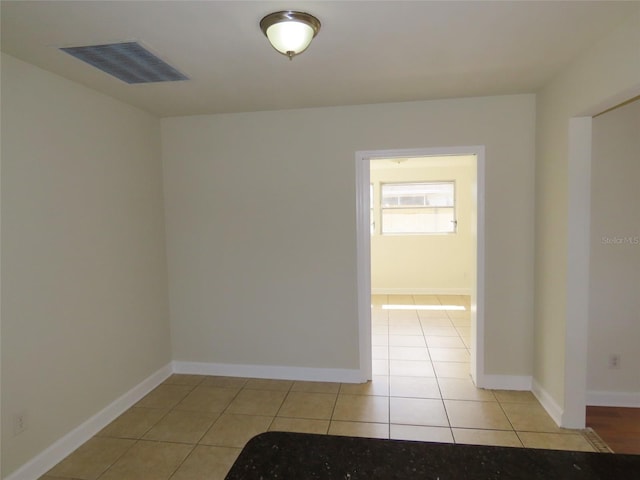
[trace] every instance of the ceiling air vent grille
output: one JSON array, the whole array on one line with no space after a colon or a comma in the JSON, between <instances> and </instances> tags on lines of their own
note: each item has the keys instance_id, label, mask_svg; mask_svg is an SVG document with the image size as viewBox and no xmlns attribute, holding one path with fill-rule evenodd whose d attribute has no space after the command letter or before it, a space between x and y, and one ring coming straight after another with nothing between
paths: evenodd
<instances>
[{"instance_id":1,"label":"ceiling air vent grille","mask_svg":"<svg viewBox=\"0 0 640 480\"><path fill-rule=\"evenodd\" d=\"M134 42L61 48L61 50L129 84L135 84L187 80L186 76L147 50L138 43Z\"/></svg>"}]
</instances>

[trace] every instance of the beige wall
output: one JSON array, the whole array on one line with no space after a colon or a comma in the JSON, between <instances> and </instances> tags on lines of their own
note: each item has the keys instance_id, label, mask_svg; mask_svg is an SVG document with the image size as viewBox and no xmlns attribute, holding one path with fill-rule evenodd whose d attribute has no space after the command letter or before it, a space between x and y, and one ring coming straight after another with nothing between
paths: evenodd
<instances>
[{"instance_id":1,"label":"beige wall","mask_svg":"<svg viewBox=\"0 0 640 480\"><path fill-rule=\"evenodd\" d=\"M173 355L176 361L353 369L359 368L356 280L356 204L355 151L473 145L486 145L486 364L488 374L531 375L532 342L533 230L534 95L518 95L440 101L169 118L162 120L163 157Z\"/></svg>"},{"instance_id":2,"label":"beige wall","mask_svg":"<svg viewBox=\"0 0 640 480\"><path fill-rule=\"evenodd\" d=\"M391 160L372 160L370 178L374 188L379 193L380 183L439 181L455 181L457 230L456 234L430 235L381 235L379 210L375 208L377 231L371 238L371 275L372 291L376 293L433 293L470 294L472 283L472 252L475 246L472 236L472 189L475 185L475 157L436 157L432 159L407 160L403 163L395 163ZM420 166L430 161L431 165Z\"/></svg>"},{"instance_id":3,"label":"beige wall","mask_svg":"<svg viewBox=\"0 0 640 480\"><path fill-rule=\"evenodd\" d=\"M640 364L640 297L638 293L640 282L640 217L638 213L638 188L640 181L640 100L595 118L593 122L593 141L591 211L591 279L589 301L589 347L587 387L590 392L608 392L635 395L640 403L640 376L637 369ZM608 369L609 354L621 355L621 363L618 369Z\"/></svg>"},{"instance_id":4,"label":"beige wall","mask_svg":"<svg viewBox=\"0 0 640 480\"><path fill-rule=\"evenodd\" d=\"M622 25L583 54L537 94L536 151L536 231L535 334L535 361L534 378L561 409L565 402L565 335L567 308L567 268L568 236L568 176L569 121L571 117L598 113L598 105L606 105L615 98L624 99L626 91L629 95L638 88L640 76L640 10Z\"/></svg>"},{"instance_id":5,"label":"beige wall","mask_svg":"<svg viewBox=\"0 0 640 480\"><path fill-rule=\"evenodd\" d=\"M145 113L3 54L2 59L2 275L2 440L3 474L7 475L170 361L170 352L160 153L159 120ZM14 413L27 411L27 431L13 437L11 419Z\"/></svg>"}]
</instances>

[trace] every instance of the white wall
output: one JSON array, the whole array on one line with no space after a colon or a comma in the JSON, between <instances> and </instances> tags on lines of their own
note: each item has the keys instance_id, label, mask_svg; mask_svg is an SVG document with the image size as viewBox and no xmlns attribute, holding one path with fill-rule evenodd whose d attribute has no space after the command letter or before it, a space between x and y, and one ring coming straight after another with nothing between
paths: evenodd
<instances>
[{"instance_id":1,"label":"white wall","mask_svg":"<svg viewBox=\"0 0 640 480\"><path fill-rule=\"evenodd\" d=\"M569 121L571 117L596 114L617 99L621 101L630 98L640 85L640 56L637 49L640 44L640 9L620 26L584 53L537 94L536 151L536 214L535 231L536 235L535 330L535 381L539 389L561 411L566 410L568 396L571 410L580 402L580 396L584 396L585 367L582 358L586 361L586 345L579 351L567 351L567 321L579 305L587 304L586 294L570 305L567 300L568 282L576 279L568 277L568 269L574 270L575 265L569 265L568 250L575 247L569 240L568 224L576 212L569 213L569 193ZM586 328L586 315L577 320L579 331L571 331L569 336L584 335ZM577 208L584 208L584 203L576 202ZM566 382L577 383L565 389ZM589 160L585 159L584 164L588 166ZM587 257L580 262L589 262Z\"/></svg>"},{"instance_id":2,"label":"white wall","mask_svg":"<svg viewBox=\"0 0 640 480\"><path fill-rule=\"evenodd\" d=\"M176 361L354 370L359 368L356 274L356 184L354 159L356 151L474 145L486 145L486 364L489 374L531 375L532 353L533 222L534 100L533 94L438 101L171 118L162 119L162 131L173 356Z\"/></svg>"},{"instance_id":3,"label":"white wall","mask_svg":"<svg viewBox=\"0 0 640 480\"><path fill-rule=\"evenodd\" d=\"M148 114L3 54L2 59L2 202L2 438L3 476L7 475L170 361L170 352L160 153L160 121ZM27 431L14 437L10 420L15 413L27 411Z\"/></svg>"},{"instance_id":4,"label":"white wall","mask_svg":"<svg viewBox=\"0 0 640 480\"><path fill-rule=\"evenodd\" d=\"M591 201L591 254L590 258L591 274L589 301L589 336L587 388L590 393L590 402L616 404L635 399L635 404L625 406L640 406L640 347L640 294L640 215L638 211L638 188L640 181L640 101L636 101L593 119L593 143ZM621 362L618 369L608 369L609 354L621 355Z\"/></svg>"},{"instance_id":5,"label":"white wall","mask_svg":"<svg viewBox=\"0 0 640 480\"><path fill-rule=\"evenodd\" d=\"M377 233L371 237L371 280L373 293L418 293L471 294L472 254L475 244L472 238L472 189L475 184L475 157L437 157L432 159L409 159L403 163L395 163L391 160L372 160L370 176L374 189L379 193L380 183L407 182L455 181L457 232L453 234L431 235L381 235L379 209L375 208ZM432 164L422 165L428 161Z\"/></svg>"}]
</instances>

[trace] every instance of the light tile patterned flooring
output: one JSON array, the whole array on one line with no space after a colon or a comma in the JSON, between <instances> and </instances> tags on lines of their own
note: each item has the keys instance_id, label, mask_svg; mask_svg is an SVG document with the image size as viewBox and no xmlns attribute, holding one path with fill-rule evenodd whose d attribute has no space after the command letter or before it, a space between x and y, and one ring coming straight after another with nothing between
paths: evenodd
<instances>
[{"instance_id":1,"label":"light tile patterned flooring","mask_svg":"<svg viewBox=\"0 0 640 480\"><path fill-rule=\"evenodd\" d=\"M581 432L559 429L530 392L478 390L469 379L470 339L469 298L460 296L372 296L373 381L365 384L346 384L185 375L173 375L112 423L47 473L42 479L128 480L132 479L175 480L222 479L247 441L256 434L272 430L413 440L593 451L593 446ZM382 310L382 304L463 305L466 311Z\"/></svg>"}]
</instances>

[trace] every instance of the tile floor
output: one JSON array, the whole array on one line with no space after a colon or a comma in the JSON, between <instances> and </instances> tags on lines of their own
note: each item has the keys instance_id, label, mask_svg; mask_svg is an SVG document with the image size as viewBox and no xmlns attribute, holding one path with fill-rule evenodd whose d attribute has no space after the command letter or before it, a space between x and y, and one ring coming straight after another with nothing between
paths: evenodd
<instances>
[{"instance_id":1,"label":"tile floor","mask_svg":"<svg viewBox=\"0 0 640 480\"><path fill-rule=\"evenodd\" d=\"M469 378L470 341L469 298L460 296L372 296L372 323L374 380L365 384L346 384L185 375L173 375L112 423L47 473L42 479L128 480L132 479L175 480L222 479L247 441L258 433L273 430L414 440L593 451L594 447L583 432L559 429L530 392L477 390ZM384 310L382 304L421 305L463 305L466 311Z\"/></svg>"}]
</instances>

